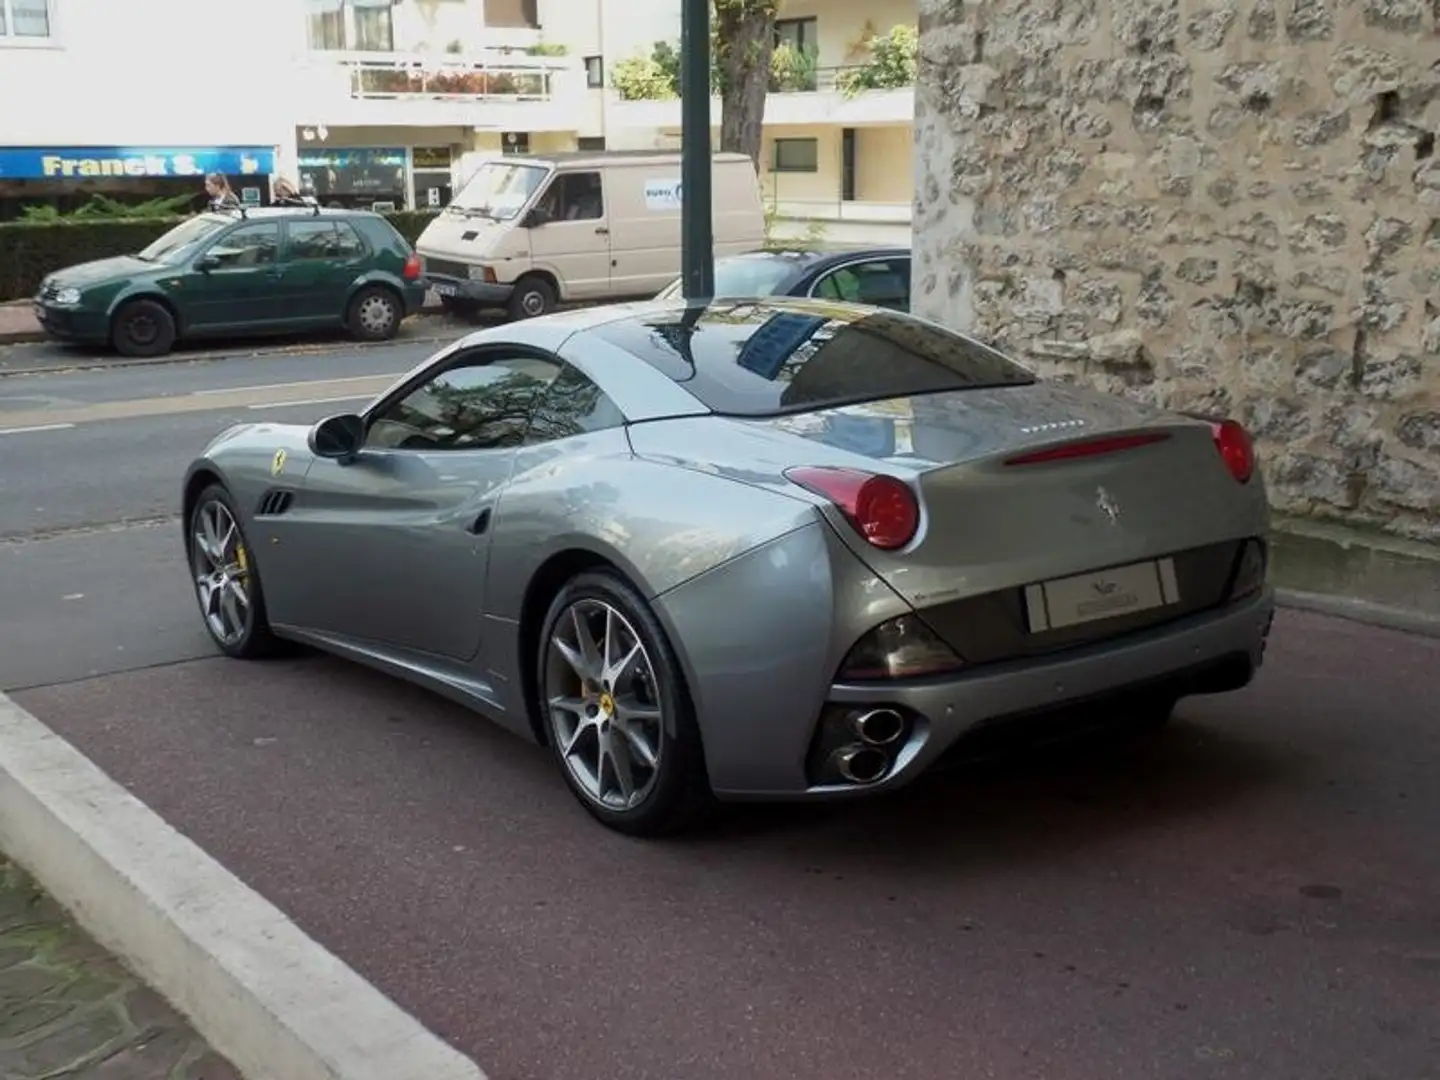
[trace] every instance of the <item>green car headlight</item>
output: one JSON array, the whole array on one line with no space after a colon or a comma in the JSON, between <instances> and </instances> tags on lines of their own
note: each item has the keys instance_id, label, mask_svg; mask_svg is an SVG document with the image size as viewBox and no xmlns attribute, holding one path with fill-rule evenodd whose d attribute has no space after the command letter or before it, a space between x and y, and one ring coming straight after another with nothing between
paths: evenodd
<instances>
[{"instance_id":1,"label":"green car headlight","mask_svg":"<svg viewBox=\"0 0 1440 1080\"><path fill-rule=\"evenodd\" d=\"M81 292L78 288L70 287L58 289L53 298L55 303L61 305L75 305L79 303L81 299Z\"/></svg>"}]
</instances>

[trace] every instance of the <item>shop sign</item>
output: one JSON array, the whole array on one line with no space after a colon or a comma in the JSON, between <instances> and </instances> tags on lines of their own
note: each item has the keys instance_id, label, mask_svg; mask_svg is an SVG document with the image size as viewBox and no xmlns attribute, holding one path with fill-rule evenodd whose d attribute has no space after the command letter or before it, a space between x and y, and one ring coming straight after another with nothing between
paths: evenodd
<instances>
[{"instance_id":1,"label":"shop sign","mask_svg":"<svg viewBox=\"0 0 1440 1080\"><path fill-rule=\"evenodd\" d=\"M229 176L261 176L274 174L276 155L273 147L83 147L76 148L0 148L0 178L15 180L55 179L133 178L138 179L199 177L214 171Z\"/></svg>"}]
</instances>

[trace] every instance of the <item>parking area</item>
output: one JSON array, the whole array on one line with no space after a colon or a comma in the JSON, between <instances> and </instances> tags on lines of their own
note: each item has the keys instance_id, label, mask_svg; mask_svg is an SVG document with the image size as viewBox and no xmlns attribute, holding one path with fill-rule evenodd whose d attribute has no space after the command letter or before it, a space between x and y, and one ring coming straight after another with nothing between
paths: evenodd
<instances>
[{"instance_id":1,"label":"parking area","mask_svg":"<svg viewBox=\"0 0 1440 1080\"><path fill-rule=\"evenodd\" d=\"M572 801L544 753L431 695L325 657L245 665L178 648L181 662L20 692L18 700L498 1080L613 1078L1045 1076L1048 1080L1177 1077L1440 1077L1440 830L1440 642L1287 611L1278 619L1268 669L1247 692L1187 702L1166 734L976 767L878 803L838 808L744 808L698 839L659 844L627 840L596 827ZM179 590L146 612L146 626L191 618Z\"/></svg>"}]
</instances>

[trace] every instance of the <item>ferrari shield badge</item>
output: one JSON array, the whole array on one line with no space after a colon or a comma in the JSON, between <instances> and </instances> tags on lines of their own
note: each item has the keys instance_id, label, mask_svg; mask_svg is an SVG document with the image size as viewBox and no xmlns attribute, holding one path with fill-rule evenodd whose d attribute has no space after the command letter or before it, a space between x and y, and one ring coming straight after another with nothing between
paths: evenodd
<instances>
[{"instance_id":1,"label":"ferrari shield badge","mask_svg":"<svg viewBox=\"0 0 1440 1080\"><path fill-rule=\"evenodd\" d=\"M283 471L286 461L286 452L283 448L277 450L273 456L271 468L271 476L279 476Z\"/></svg>"}]
</instances>

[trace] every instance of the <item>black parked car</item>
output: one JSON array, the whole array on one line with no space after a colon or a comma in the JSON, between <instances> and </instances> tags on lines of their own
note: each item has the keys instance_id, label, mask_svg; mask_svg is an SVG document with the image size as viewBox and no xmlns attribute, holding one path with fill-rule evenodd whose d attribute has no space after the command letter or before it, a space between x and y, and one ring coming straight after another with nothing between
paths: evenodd
<instances>
[{"instance_id":1,"label":"black parked car","mask_svg":"<svg viewBox=\"0 0 1440 1080\"><path fill-rule=\"evenodd\" d=\"M715 298L729 299L772 296L791 296L854 302L908 312L910 304L911 251L907 248L879 248L841 251L790 250L756 251L715 260ZM658 298L671 298L682 294L682 282L678 278L658 294Z\"/></svg>"}]
</instances>

